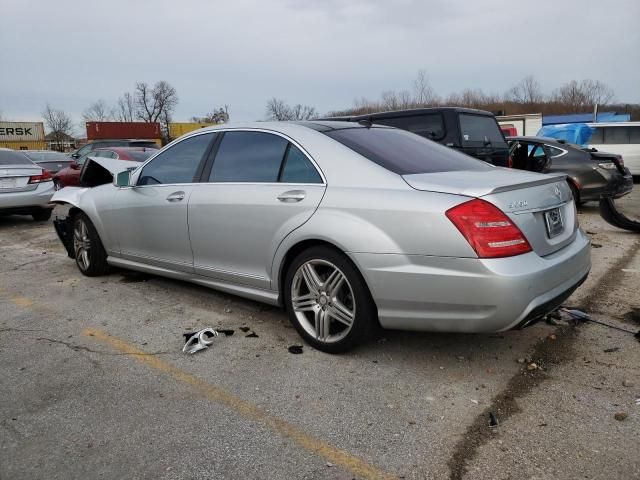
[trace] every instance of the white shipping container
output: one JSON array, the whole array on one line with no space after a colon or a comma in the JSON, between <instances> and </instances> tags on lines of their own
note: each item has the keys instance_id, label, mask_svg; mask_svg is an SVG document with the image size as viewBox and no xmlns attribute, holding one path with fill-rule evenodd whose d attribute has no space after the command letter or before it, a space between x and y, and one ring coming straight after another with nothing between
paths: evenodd
<instances>
[{"instance_id":1,"label":"white shipping container","mask_svg":"<svg viewBox=\"0 0 640 480\"><path fill-rule=\"evenodd\" d=\"M43 141L45 140L44 127L42 122L0 122L0 142L24 142Z\"/></svg>"},{"instance_id":2,"label":"white shipping container","mask_svg":"<svg viewBox=\"0 0 640 480\"><path fill-rule=\"evenodd\" d=\"M535 136L542 127L542 114L521 114L517 115L497 116L496 118L500 126L515 128L518 136Z\"/></svg>"}]
</instances>

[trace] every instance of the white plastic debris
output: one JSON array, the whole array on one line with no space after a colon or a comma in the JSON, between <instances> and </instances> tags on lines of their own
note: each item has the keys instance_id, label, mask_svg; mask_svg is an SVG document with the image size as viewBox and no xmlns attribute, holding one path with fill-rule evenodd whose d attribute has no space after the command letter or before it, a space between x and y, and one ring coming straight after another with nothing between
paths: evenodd
<instances>
[{"instance_id":1,"label":"white plastic debris","mask_svg":"<svg viewBox=\"0 0 640 480\"><path fill-rule=\"evenodd\" d=\"M182 350L184 353L193 354L201 350L203 350L213 343L213 338L218 336L218 332L212 328L205 328L201 330L192 334L187 340Z\"/></svg>"}]
</instances>

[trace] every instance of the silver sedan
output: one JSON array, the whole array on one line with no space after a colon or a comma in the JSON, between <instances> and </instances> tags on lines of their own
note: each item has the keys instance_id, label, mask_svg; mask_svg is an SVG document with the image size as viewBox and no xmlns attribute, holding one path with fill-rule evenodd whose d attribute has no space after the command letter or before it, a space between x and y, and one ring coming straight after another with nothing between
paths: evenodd
<instances>
[{"instance_id":1,"label":"silver sedan","mask_svg":"<svg viewBox=\"0 0 640 480\"><path fill-rule=\"evenodd\" d=\"M54 192L52 177L49 171L33 162L25 155L17 151L6 149L0 149L0 215L17 214L24 214L31 215L37 222L50 219L52 207L50 200Z\"/></svg>"},{"instance_id":2,"label":"silver sedan","mask_svg":"<svg viewBox=\"0 0 640 480\"><path fill-rule=\"evenodd\" d=\"M364 340L379 328L460 332L491 332L519 328L536 321L565 300L584 281L590 269L590 242L579 227L575 207L564 176L550 176L495 167L405 131L387 127L336 122L282 122L206 128L174 141L133 171L101 159L93 160L113 174L114 182L88 188L64 188L52 198L63 206L54 222L59 235L83 275L102 275L112 266L180 279L286 308L293 325L309 344L328 352L343 351Z\"/></svg>"}]
</instances>

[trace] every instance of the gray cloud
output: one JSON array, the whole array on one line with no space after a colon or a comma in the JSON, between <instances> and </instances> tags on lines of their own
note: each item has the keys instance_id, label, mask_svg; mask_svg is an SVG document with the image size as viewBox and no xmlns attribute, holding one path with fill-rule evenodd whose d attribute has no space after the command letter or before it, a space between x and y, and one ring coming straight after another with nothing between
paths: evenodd
<instances>
[{"instance_id":1,"label":"gray cloud","mask_svg":"<svg viewBox=\"0 0 640 480\"><path fill-rule=\"evenodd\" d=\"M263 118L266 100L273 96L314 106L321 112L350 106L356 97L376 98L383 90L408 88L419 69L426 69L436 91L442 95L468 87L501 93L527 74L534 74L548 91L571 79L595 78L612 86L619 101L640 102L640 31L637 27L640 5L636 0L496 1L338 1L245 1L225 2L152 0L95 2L66 0L31 2L4 0L0 36L0 110L10 119L37 119L46 101L77 116L91 102L101 98L111 104L137 81L167 80L177 88L180 101L175 117L178 121L227 103L234 120L251 120Z\"/></svg>"}]
</instances>

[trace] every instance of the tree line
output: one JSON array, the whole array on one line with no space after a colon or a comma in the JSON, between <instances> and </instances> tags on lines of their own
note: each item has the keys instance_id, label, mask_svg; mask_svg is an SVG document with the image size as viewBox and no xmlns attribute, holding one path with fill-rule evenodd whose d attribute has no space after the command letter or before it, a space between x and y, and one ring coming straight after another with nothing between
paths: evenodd
<instances>
[{"instance_id":1,"label":"tree line","mask_svg":"<svg viewBox=\"0 0 640 480\"><path fill-rule=\"evenodd\" d=\"M326 116L353 115L393 110L445 106L455 106L481 109L504 115L532 113L553 114L593 112L596 103L601 111L607 110L631 114L632 121L640 119L640 104L628 104L616 103L613 89L599 80L585 79L580 81L572 80L547 93L543 91L539 82L533 75L528 75L504 93L486 93L482 90L469 88L441 97L432 86L425 71L421 69L407 89L383 91L378 99L357 98L350 108L328 112ZM169 140L168 125L172 120L179 98L176 89L165 81L158 81L153 85L143 82L136 82L133 91L123 93L113 106L101 99L96 101L87 107L82 114L83 123L92 121L159 122L165 140ZM290 105L281 99L274 97L266 102L265 119L277 121L314 119L320 116L315 107L301 104ZM62 142L66 136L72 136L74 129L73 121L68 114L47 104L42 114L48 129L53 135L55 141ZM207 114L191 116L191 122L223 124L230 120L229 105L212 108Z\"/></svg>"},{"instance_id":2,"label":"tree line","mask_svg":"<svg viewBox=\"0 0 640 480\"><path fill-rule=\"evenodd\" d=\"M580 81L572 80L547 93L543 91L539 82L533 75L528 75L504 93L486 93L482 90L468 88L458 92L454 92L445 97L438 95L431 85L425 71L421 69L409 89L384 91L378 99L371 100L364 97L355 100L352 107L331 112L327 115L353 115L412 108L424 108L442 106L455 106L480 109L503 115L533 113L540 113L544 115L593 112L596 103L601 111L606 110L631 114L632 119L640 119L640 104L630 104L616 103L613 89L599 80L585 79Z\"/></svg>"}]
</instances>

